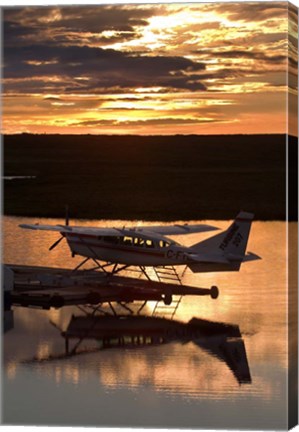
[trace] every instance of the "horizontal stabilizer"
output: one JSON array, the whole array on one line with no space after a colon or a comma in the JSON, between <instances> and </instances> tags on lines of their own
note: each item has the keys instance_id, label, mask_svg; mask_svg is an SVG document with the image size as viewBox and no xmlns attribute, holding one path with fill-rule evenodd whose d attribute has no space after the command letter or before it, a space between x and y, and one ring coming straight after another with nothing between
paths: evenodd
<instances>
[{"instance_id":1,"label":"horizontal stabilizer","mask_svg":"<svg viewBox=\"0 0 299 432\"><path fill-rule=\"evenodd\" d=\"M263 259L261 257L253 253L249 252L248 253L243 259L243 262L247 262L252 261L259 260Z\"/></svg>"}]
</instances>

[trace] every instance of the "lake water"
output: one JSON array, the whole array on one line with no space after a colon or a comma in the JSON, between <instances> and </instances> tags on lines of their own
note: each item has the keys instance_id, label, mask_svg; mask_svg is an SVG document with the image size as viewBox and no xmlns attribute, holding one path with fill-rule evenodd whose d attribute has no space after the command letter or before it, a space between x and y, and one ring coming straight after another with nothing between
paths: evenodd
<instances>
[{"instance_id":1,"label":"lake water","mask_svg":"<svg viewBox=\"0 0 299 432\"><path fill-rule=\"evenodd\" d=\"M189 428L262 429L282 429L287 427L287 318L286 225L282 222L254 222L247 249L261 256L262 260L244 264L239 273L221 273L193 274L188 269L183 278L183 284L203 287L218 286L220 291L219 299L213 300L209 297L184 297L175 318L185 322L195 317L238 325L242 334L251 376L251 383L240 384L225 361L192 341L187 343L173 342L164 345L133 348L119 348L88 353L68 358L37 362L30 360L34 357L43 358L64 353L64 340L57 329L49 323L50 319L60 328L65 329L72 315L82 315L78 308L72 307L49 311L21 308L14 308L14 328L4 335L3 420L6 424L68 425ZM3 217L4 263L39 265L73 268L81 260L71 257L65 241L50 253L47 248L59 237L57 233L22 230L17 227L21 223L64 223L60 220ZM174 239L186 245L191 245L214 233L178 236ZM116 226L124 226L124 221L74 221L74 224ZM222 221L204 221L224 229L230 222ZM296 229L295 223L290 229ZM151 304L146 311L150 312Z\"/></svg>"}]
</instances>

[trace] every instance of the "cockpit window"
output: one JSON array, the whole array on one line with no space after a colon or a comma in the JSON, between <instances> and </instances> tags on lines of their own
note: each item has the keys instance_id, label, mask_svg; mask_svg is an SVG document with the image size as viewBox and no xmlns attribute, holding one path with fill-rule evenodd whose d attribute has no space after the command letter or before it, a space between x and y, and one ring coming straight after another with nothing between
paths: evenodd
<instances>
[{"instance_id":1,"label":"cockpit window","mask_svg":"<svg viewBox=\"0 0 299 432\"><path fill-rule=\"evenodd\" d=\"M128 245L132 245L133 243L133 238L129 236L124 236L123 239L123 244Z\"/></svg>"}]
</instances>

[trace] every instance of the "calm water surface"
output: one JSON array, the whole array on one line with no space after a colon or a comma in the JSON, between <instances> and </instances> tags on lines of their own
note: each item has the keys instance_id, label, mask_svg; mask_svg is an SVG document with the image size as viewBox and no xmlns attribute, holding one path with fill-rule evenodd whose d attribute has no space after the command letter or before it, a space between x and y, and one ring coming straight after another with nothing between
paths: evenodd
<instances>
[{"instance_id":1,"label":"calm water surface","mask_svg":"<svg viewBox=\"0 0 299 432\"><path fill-rule=\"evenodd\" d=\"M44 361L30 361L35 357L41 359L64 353L64 340L57 329L50 324L50 320L62 329L66 328L73 314L82 314L77 308L67 307L60 310L43 311L23 308L14 308L14 328L4 335L3 417L5 423L22 424L77 425L196 428L279 429L286 428L287 370L287 356L286 337L287 333L286 286L286 225L282 222L254 222L247 250L262 256L263 260L244 264L239 273L192 274L189 269L184 275L183 283L203 287L209 287L215 284L219 287L220 295L216 301L208 297L184 297L175 318L185 322L195 317L239 325L243 337L252 379L251 383L239 384L226 362L194 342L183 343L175 342L158 346L107 350L83 354L69 358ZM21 223L64 223L60 220L3 217L4 263L39 265L73 268L81 259L71 258L65 241L51 252L47 249L58 237L57 233L27 231L16 228ZM74 221L76 225L124 226L124 221ZM175 237L181 244L190 245L214 233ZM230 222L206 221L223 229ZM152 303L147 306L147 313L151 313Z\"/></svg>"}]
</instances>

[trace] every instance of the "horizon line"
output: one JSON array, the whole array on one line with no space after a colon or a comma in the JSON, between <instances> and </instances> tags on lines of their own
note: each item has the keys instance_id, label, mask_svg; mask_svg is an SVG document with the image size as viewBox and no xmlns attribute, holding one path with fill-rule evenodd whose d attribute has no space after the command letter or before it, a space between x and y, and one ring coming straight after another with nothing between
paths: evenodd
<instances>
[{"instance_id":1,"label":"horizon line","mask_svg":"<svg viewBox=\"0 0 299 432\"><path fill-rule=\"evenodd\" d=\"M277 132L273 133L269 133L265 132L261 133L230 133L222 134L218 133L210 134L198 134L194 133L186 134L182 134L178 133L174 134L101 134L83 133L79 134L75 133L45 133L23 132L18 132L16 133L1 133L1 136L13 136L20 135L20 136L24 135L45 136L54 136L52 135L59 136L87 136L98 137L102 136L109 137L125 137L132 136L137 137L135 136L142 137L171 137L182 136L186 137L195 136L257 136L266 135L270 136L277 135L283 135L296 138L298 139L298 135L293 135L293 134Z\"/></svg>"}]
</instances>

